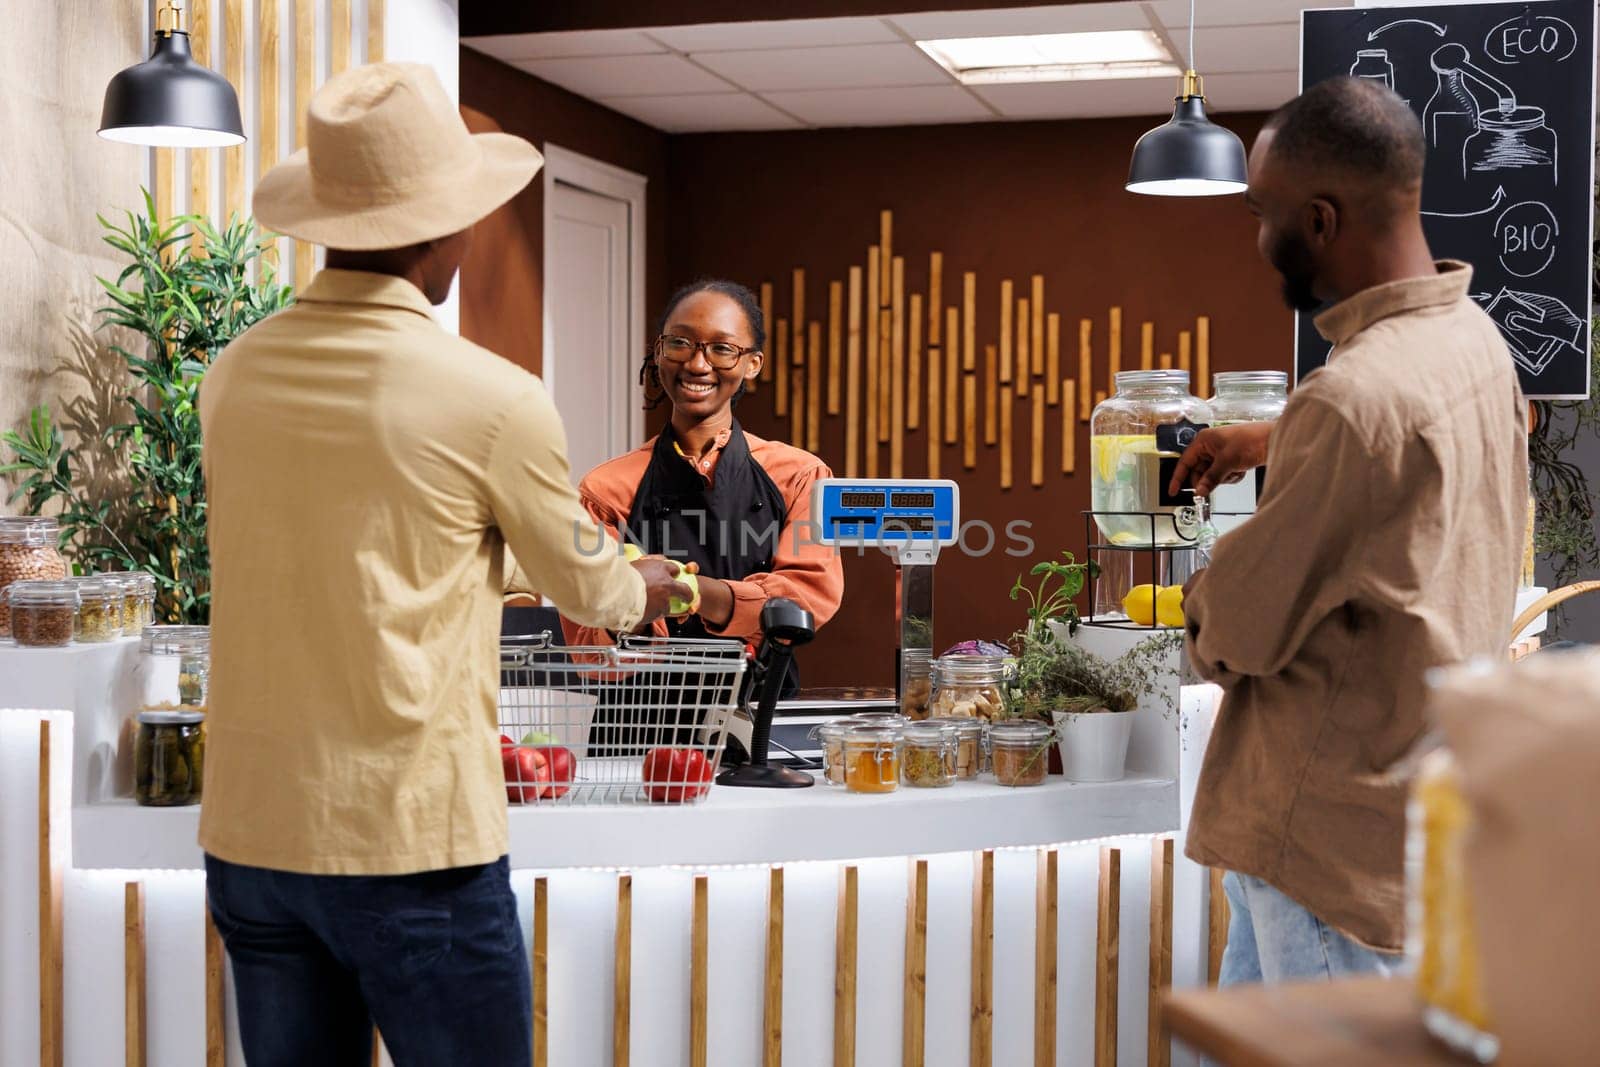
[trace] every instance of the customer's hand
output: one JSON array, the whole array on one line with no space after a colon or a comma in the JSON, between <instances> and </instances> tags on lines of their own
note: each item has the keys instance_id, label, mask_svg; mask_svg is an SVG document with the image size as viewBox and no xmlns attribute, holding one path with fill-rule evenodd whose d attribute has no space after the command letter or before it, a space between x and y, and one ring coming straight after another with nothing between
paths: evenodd
<instances>
[{"instance_id":1,"label":"customer's hand","mask_svg":"<svg viewBox=\"0 0 1600 1067\"><path fill-rule=\"evenodd\" d=\"M645 611L640 621L642 626L651 623L667 613L672 597L686 602L693 598L693 590L678 580L679 564L661 557L647 557L635 561L631 564L645 581L647 594Z\"/></svg>"},{"instance_id":2,"label":"customer's hand","mask_svg":"<svg viewBox=\"0 0 1600 1067\"><path fill-rule=\"evenodd\" d=\"M1180 459L1167 491L1174 495L1191 483L1197 496L1209 497L1218 485L1240 480L1246 472L1267 462L1268 444L1273 426L1273 422L1259 422L1208 428L1199 433Z\"/></svg>"}]
</instances>

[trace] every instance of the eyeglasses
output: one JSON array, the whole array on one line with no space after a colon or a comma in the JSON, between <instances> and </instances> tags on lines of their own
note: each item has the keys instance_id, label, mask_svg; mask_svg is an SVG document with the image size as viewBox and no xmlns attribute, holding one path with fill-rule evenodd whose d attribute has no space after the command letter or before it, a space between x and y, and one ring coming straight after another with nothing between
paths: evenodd
<instances>
[{"instance_id":1,"label":"eyeglasses","mask_svg":"<svg viewBox=\"0 0 1600 1067\"><path fill-rule=\"evenodd\" d=\"M676 335L662 335L655 340L653 348L657 356L678 364L690 363L698 351L703 351L708 363L715 368L725 370L734 368L743 356L758 351L755 347L742 347L730 342L703 342Z\"/></svg>"}]
</instances>

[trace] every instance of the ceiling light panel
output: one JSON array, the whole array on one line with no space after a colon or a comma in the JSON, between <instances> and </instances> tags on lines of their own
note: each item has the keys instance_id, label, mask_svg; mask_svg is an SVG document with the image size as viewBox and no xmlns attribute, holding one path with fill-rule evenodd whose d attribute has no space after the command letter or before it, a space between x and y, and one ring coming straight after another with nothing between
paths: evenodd
<instances>
[{"instance_id":1,"label":"ceiling light panel","mask_svg":"<svg viewBox=\"0 0 1600 1067\"><path fill-rule=\"evenodd\" d=\"M1180 74L1181 70L1161 39L1150 30L1114 30L1068 33L960 38L917 41L920 48L958 79L967 84L1142 78Z\"/></svg>"}]
</instances>

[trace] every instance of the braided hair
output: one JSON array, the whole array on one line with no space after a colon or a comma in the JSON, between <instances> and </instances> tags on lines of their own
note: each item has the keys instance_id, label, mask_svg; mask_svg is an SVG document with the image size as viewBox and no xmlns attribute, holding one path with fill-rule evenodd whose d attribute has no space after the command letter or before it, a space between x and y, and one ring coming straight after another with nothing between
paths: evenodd
<instances>
[{"instance_id":1,"label":"braided hair","mask_svg":"<svg viewBox=\"0 0 1600 1067\"><path fill-rule=\"evenodd\" d=\"M739 305L745 316L757 350L764 350L766 338L765 324L758 298L750 289L733 281L722 279L701 279L683 286L673 293L656 323L655 337L662 334L672 314L683 300L700 293L715 293L730 298ZM645 352L638 374L638 380L644 391L645 410L652 410L660 406L666 396L660 380L652 342ZM742 381L732 400L735 405L744 394L745 387Z\"/></svg>"}]
</instances>

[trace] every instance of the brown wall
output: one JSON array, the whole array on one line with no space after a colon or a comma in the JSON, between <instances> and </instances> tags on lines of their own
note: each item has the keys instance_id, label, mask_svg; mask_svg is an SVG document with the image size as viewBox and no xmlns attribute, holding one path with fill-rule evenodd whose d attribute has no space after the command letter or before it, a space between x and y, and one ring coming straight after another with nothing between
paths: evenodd
<instances>
[{"instance_id":1,"label":"brown wall","mask_svg":"<svg viewBox=\"0 0 1600 1067\"><path fill-rule=\"evenodd\" d=\"M463 115L474 132L506 131L527 138L542 150L551 143L646 176L646 302L650 308L665 299L667 218L666 136L659 131L465 47L460 52L460 90ZM543 174L516 198L474 228L473 244L462 270L460 284L462 335L537 373L542 366Z\"/></svg>"},{"instance_id":2,"label":"brown wall","mask_svg":"<svg viewBox=\"0 0 1600 1067\"><path fill-rule=\"evenodd\" d=\"M827 281L844 278L876 240L879 209L894 210L894 252L906 256L906 293L926 292L928 252L944 252L944 299L959 298L961 272L977 272L979 367L983 344L998 337L999 283L1011 277L1025 296L1031 273L1044 274L1047 310L1062 314L1063 375L1077 376L1078 320L1093 319L1096 388L1106 388L1106 310L1113 304L1124 308L1123 365L1137 364L1141 321L1157 323L1157 352L1177 352L1177 330L1211 316L1213 369L1289 368L1292 320L1279 301L1275 276L1257 259L1254 225L1239 198L1188 201L1134 196L1122 190L1130 148L1150 119L677 136L669 141L671 284L712 273L750 284L775 283L774 317L789 315L790 268L807 269L807 317L826 316ZM1015 489L1000 491L998 449L979 446L976 470L961 471L959 446L944 448L943 473L961 481L965 517L985 519L1001 531L1013 518L1031 521L1037 548L1031 557L944 555L937 571L936 648L970 637L1003 638L1023 620L1022 607L1007 597L1013 579L1032 562L1068 548L1082 555L1089 480L1087 426L1077 426L1077 474L1060 475L1060 424L1047 407L1045 487L1029 486L1030 407L1015 407ZM803 657L807 685L888 683L893 671L893 567L878 554L848 559L846 607ZM760 436L789 436L773 414L774 389L766 388L740 406L741 422ZM824 418L821 454L842 474L843 418ZM905 474L925 474L926 437L922 432L907 435ZM1225 121L1248 140L1260 124L1260 116L1228 116Z\"/></svg>"}]
</instances>

